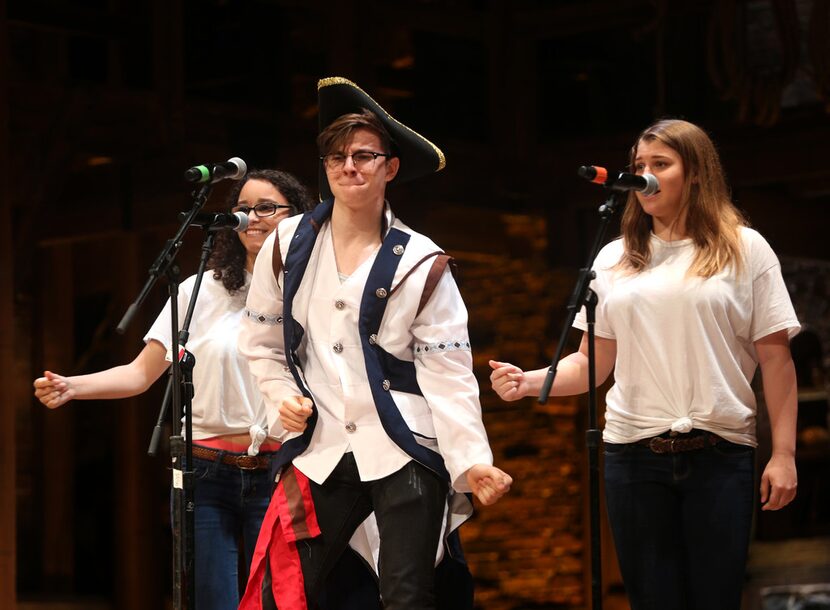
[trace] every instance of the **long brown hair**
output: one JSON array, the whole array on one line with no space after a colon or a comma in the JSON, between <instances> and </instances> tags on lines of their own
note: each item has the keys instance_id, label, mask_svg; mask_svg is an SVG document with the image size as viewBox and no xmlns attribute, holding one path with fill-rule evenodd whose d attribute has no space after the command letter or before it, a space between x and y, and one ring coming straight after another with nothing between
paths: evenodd
<instances>
[{"instance_id":1,"label":"long brown hair","mask_svg":"<svg viewBox=\"0 0 830 610\"><path fill-rule=\"evenodd\" d=\"M720 272L732 263L739 271L743 264L740 243L740 227L747 224L743 216L732 202L718 153L710 137L698 126L683 120L670 119L658 121L647 128L637 137L630 154L630 163L633 168L640 142L659 141L676 151L682 158L685 176L680 209L686 211L685 228L695 245L696 254L687 274L708 278ZM621 222L621 230L625 245L620 267L637 272L644 270L651 258L650 237L654 220L642 210L634 192L630 192Z\"/></svg>"},{"instance_id":2,"label":"long brown hair","mask_svg":"<svg viewBox=\"0 0 830 610\"><path fill-rule=\"evenodd\" d=\"M233 294L245 285L245 276L246 251L237 234L232 231L220 231L217 235L214 248L208 263L213 270L213 279L220 280L229 294ZM292 207L291 216L309 210L313 207L313 201L307 189L291 174L277 170L266 169L262 170L251 170L240 180L234 186L227 196L226 203L227 209L231 209L236 205L243 186L250 180L259 180L271 183L285 198Z\"/></svg>"}]
</instances>

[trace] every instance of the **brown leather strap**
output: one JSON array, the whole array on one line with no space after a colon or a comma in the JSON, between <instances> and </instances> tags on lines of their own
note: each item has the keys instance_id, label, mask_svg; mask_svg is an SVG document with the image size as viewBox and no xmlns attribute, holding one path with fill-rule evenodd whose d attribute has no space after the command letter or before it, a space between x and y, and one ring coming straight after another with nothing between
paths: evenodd
<instances>
[{"instance_id":1,"label":"brown leather strap","mask_svg":"<svg viewBox=\"0 0 830 610\"><path fill-rule=\"evenodd\" d=\"M235 466L243 470L261 470L268 469L270 460L270 455L262 455L252 456L245 454L228 453L205 447L193 445L192 450L193 457L215 462L219 461L224 464Z\"/></svg>"},{"instance_id":2,"label":"brown leather strap","mask_svg":"<svg viewBox=\"0 0 830 610\"><path fill-rule=\"evenodd\" d=\"M437 255L427 276L417 311L419 315L433 293L444 271L448 264L452 263L454 259L448 255L442 253Z\"/></svg>"},{"instance_id":3,"label":"brown leather strap","mask_svg":"<svg viewBox=\"0 0 830 610\"><path fill-rule=\"evenodd\" d=\"M274 243L272 255L272 266L275 279L279 284L282 270L282 261L280 247L279 236L277 230L274 233Z\"/></svg>"},{"instance_id":4,"label":"brown leather strap","mask_svg":"<svg viewBox=\"0 0 830 610\"><path fill-rule=\"evenodd\" d=\"M638 444L647 446L653 452L659 454L663 454L667 453L671 454L702 449L706 447L714 445L721 441L721 437L704 430L701 434L689 437L680 435L666 437L660 436L644 439L636 442Z\"/></svg>"},{"instance_id":5,"label":"brown leather strap","mask_svg":"<svg viewBox=\"0 0 830 610\"><path fill-rule=\"evenodd\" d=\"M454 259L441 251L435 251L426 255L416 263L412 267L390 291L389 296L395 293L411 274L425 262L431 258L436 257L427 275L416 315L420 313L433 293L442 274L447 265L453 263Z\"/></svg>"},{"instance_id":6,"label":"brown leather strap","mask_svg":"<svg viewBox=\"0 0 830 610\"><path fill-rule=\"evenodd\" d=\"M413 265L401 279L396 286L391 289L389 294L390 298L406 280L415 270L419 268L421 264L431 258L442 254L442 251L435 251L428 254L423 257Z\"/></svg>"}]
</instances>

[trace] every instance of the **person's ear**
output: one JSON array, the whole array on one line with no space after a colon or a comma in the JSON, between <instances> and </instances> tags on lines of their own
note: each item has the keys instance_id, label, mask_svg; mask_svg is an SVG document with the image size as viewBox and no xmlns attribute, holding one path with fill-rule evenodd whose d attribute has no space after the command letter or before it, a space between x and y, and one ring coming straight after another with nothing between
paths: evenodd
<instances>
[{"instance_id":1,"label":"person's ear","mask_svg":"<svg viewBox=\"0 0 830 610\"><path fill-rule=\"evenodd\" d=\"M386 175L386 182L389 182L394 179L398 172L399 168L400 161L398 157L387 158Z\"/></svg>"}]
</instances>

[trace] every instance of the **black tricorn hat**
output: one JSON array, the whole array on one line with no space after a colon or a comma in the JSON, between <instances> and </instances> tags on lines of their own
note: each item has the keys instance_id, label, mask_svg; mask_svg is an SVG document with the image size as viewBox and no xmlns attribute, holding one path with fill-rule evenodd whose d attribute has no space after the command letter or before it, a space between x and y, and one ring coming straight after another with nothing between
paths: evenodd
<instances>
[{"instance_id":1,"label":"black tricorn hat","mask_svg":"<svg viewBox=\"0 0 830 610\"><path fill-rule=\"evenodd\" d=\"M359 113L364 108L372 112L377 116L388 132L400 161L400 168L397 175L391 182L397 184L418 178L442 170L446 164L444 153L434 144L419 134L399 122L390 115L372 98L353 82L341 77L329 77L318 80L318 95L319 133L340 116L350 113ZM332 197L324 167L321 162L319 183L321 200Z\"/></svg>"}]
</instances>

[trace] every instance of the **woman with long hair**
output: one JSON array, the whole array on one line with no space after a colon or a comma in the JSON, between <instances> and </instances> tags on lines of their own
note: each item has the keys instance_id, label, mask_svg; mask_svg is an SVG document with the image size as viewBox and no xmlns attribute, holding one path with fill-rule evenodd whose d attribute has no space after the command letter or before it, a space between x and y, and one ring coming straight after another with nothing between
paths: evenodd
<instances>
[{"instance_id":1,"label":"woman with long hair","mask_svg":"<svg viewBox=\"0 0 830 610\"><path fill-rule=\"evenodd\" d=\"M788 341L800 329L774 252L760 234L749 227L731 201L719 157L709 136L697 126L683 120L661 120L640 133L629 155L633 172L654 175L661 185L657 194L630 193L622 220L622 236L601 249L594 264L595 278L591 285L599 300L596 312L596 378L599 385L614 371L614 384L606 396L604 439L606 501L624 583L633 610L702 610L739 609L755 499L754 470L756 399L750 383L759 365L772 433L772 455L760 479L760 500L763 510L778 510L795 497L796 378ZM509 363L490 361L492 388L506 401L539 393L548 369L525 371ZM560 360L551 395L572 395L588 391L587 332L578 351ZM587 328L584 310L573 324L584 332Z\"/></svg>"}]
</instances>

